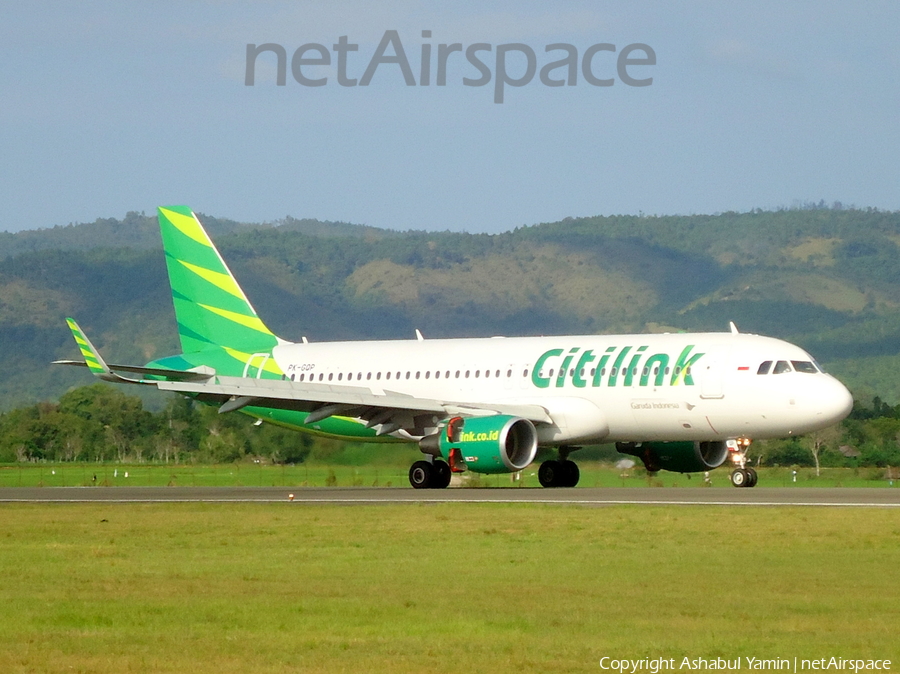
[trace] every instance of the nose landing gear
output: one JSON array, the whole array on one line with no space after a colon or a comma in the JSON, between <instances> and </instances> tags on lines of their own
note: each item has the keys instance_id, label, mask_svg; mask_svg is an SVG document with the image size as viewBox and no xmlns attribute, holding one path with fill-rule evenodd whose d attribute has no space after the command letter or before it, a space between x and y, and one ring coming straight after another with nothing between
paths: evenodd
<instances>
[{"instance_id":1,"label":"nose landing gear","mask_svg":"<svg viewBox=\"0 0 900 674\"><path fill-rule=\"evenodd\" d=\"M726 443L728 447L731 460L736 467L729 477L734 487L738 487L747 488L756 486L759 477L753 468L748 466L748 460L746 454L751 442L749 438L740 438L736 440L730 440Z\"/></svg>"}]
</instances>

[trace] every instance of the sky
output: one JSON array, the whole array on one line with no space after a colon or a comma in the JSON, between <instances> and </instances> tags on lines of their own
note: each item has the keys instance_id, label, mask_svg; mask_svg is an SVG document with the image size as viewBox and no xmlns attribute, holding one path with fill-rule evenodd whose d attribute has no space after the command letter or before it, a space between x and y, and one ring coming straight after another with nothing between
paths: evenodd
<instances>
[{"instance_id":1,"label":"sky","mask_svg":"<svg viewBox=\"0 0 900 674\"><path fill-rule=\"evenodd\" d=\"M276 221L287 216L351 222L385 228L490 232L571 217L624 214L697 214L791 207L811 201L900 210L900 2L759 1L727 3L705 0L662 3L645 0L566 2L503 1L459 2L259 1L37 2L0 4L0 230L13 231L125 216L128 211L154 212L157 205L185 204L201 213L248 222ZM551 87L541 81L540 71L572 50L577 60L574 83ZM255 61L253 85L246 84L247 46L269 43L285 48L286 79L278 85L276 53L263 51ZM458 43L463 49L446 55L446 85L436 85L438 45ZM324 83L313 87L297 82L292 62L326 57L330 65L297 64L302 77ZM472 53L491 77L483 86L466 86L483 76L464 51L479 44L488 48ZM588 74L613 85L597 87L586 78L581 61L595 44ZM421 82L422 45L430 45L429 84ZM351 46L342 73L335 47L343 35ZM395 47L400 43L414 82L408 85ZM498 104L497 80L503 73L523 86L504 85ZM562 65L546 76L564 82L571 73ZM325 56L313 48L294 54L305 44L323 44ZM534 75L528 83L528 51L534 54ZM375 64L368 85L359 83Z\"/></svg>"}]
</instances>

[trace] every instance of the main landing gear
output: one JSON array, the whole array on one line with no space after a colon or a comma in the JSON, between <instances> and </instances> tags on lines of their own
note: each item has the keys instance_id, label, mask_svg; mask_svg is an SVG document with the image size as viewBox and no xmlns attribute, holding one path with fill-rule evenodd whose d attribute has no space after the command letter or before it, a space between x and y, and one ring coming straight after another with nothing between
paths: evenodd
<instances>
[{"instance_id":1,"label":"main landing gear","mask_svg":"<svg viewBox=\"0 0 900 674\"><path fill-rule=\"evenodd\" d=\"M412 465L409 471L409 481L413 488L418 489L442 489L448 487L450 483L452 472L448 463L438 460L431 462L423 460L419 460Z\"/></svg>"},{"instance_id":2,"label":"main landing gear","mask_svg":"<svg viewBox=\"0 0 900 674\"><path fill-rule=\"evenodd\" d=\"M538 478L541 485L546 488L567 487L576 487L580 478L580 470L575 462L568 460L568 453L578 448L560 447L560 459L544 461L540 466L538 472ZM432 461L420 460L413 463L409 471L409 480L412 487L416 489L442 489L449 486L453 470L448 463L442 460L436 459Z\"/></svg>"},{"instance_id":3,"label":"main landing gear","mask_svg":"<svg viewBox=\"0 0 900 674\"><path fill-rule=\"evenodd\" d=\"M539 466L538 478L541 485L546 488L567 487L575 487L580 479L580 471L576 463L568 460L569 453L578 447L559 447L560 460L546 460Z\"/></svg>"},{"instance_id":4,"label":"main landing gear","mask_svg":"<svg viewBox=\"0 0 900 674\"><path fill-rule=\"evenodd\" d=\"M748 466L747 451L750 445L751 440L747 438L740 438L736 440L730 440L726 442L732 463L736 466L730 477L731 483L736 487L746 488L755 487L758 480L758 476L756 472L752 467Z\"/></svg>"}]
</instances>

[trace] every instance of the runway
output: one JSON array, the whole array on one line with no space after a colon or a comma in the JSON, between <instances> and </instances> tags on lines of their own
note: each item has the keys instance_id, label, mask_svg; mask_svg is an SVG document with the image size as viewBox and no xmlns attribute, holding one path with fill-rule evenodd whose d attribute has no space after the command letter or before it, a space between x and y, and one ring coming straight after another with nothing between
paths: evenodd
<instances>
[{"instance_id":1,"label":"runway","mask_svg":"<svg viewBox=\"0 0 900 674\"><path fill-rule=\"evenodd\" d=\"M900 508L900 488L760 488L744 489L730 488L591 488L557 489L505 488L426 490L415 490L410 488L242 487L11 487L0 489L0 503L166 503L189 502L224 503L283 503L291 506L325 504L360 505L426 503L518 503L584 506L641 505L791 506Z\"/></svg>"}]
</instances>

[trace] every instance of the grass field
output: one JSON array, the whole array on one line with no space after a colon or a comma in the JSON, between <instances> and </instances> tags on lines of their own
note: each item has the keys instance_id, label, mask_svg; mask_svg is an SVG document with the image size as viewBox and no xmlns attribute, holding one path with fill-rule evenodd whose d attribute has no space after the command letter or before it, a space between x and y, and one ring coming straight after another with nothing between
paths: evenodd
<instances>
[{"instance_id":1,"label":"grass field","mask_svg":"<svg viewBox=\"0 0 900 674\"><path fill-rule=\"evenodd\" d=\"M169 464L96 464L76 463L0 464L0 487L32 486L357 486L408 487L408 464L382 465L331 466L319 464L272 465L239 463L217 465ZM650 477L640 468L624 472L610 465L594 461L579 462L581 473L580 487L682 487L729 486L730 469L723 467L710 473L710 484L705 483L702 474L688 475L665 472ZM791 468L759 468L760 486L789 487L900 487L900 481L888 481L884 468L823 468L821 476L816 476L813 468L797 468L796 481ZM532 465L515 479L510 474L485 476L466 474L462 485L473 487L538 487L537 465Z\"/></svg>"},{"instance_id":2,"label":"grass field","mask_svg":"<svg viewBox=\"0 0 900 674\"><path fill-rule=\"evenodd\" d=\"M887 658L900 663L900 609L896 587L900 556L900 523L895 512L875 509L585 507L518 505L463 505L317 506L286 504L156 504L2 505L0 513L0 672L418 672L598 672L600 657L809 658L832 657Z\"/></svg>"}]
</instances>

